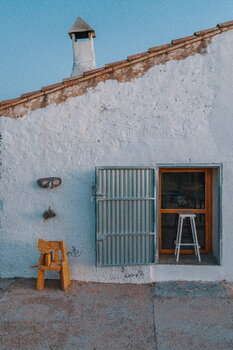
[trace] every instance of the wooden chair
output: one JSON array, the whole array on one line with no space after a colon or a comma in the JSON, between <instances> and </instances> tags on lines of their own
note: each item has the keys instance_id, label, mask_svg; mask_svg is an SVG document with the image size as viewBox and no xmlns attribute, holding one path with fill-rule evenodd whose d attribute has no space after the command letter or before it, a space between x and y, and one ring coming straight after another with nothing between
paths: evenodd
<instances>
[{"instance_id":1,"label":"wooden chair","mask_svg":"<svg viewBox=\"0 0 233 350\"><path fill-rule=\"evenodd\" d=\"M64 291L70 286L71 282L70 276L70 272L66 250L64 241L50 241L39 239L38 242L38 249L41 253L38 264L30 267L37 267L38 269L37 290L43 290L44 286L44 276L45 270L54 271L58 271L60 275L61 282L62 288Z\"/></svg>"}]
</instances>

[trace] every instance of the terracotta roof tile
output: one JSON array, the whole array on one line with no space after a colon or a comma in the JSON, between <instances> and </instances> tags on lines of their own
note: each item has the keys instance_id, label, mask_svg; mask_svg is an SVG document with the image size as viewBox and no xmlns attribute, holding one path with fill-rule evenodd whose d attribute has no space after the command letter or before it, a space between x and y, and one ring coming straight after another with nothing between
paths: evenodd
<instances>
[{"instance_id":1,"label":"terracotta roof tile","mask_svg":"<svg viewBox=\"0 0 233 350\"><path fill-rule=\"evenodd\" d=\"M187 45L191 42L189 41L185 41L183 42L182 42L178 44L174 44L172 45L168 48L167 49L166 51L168 52L176 50L179 48L182 48L186 46L184 45ZM200 39L201 38L197 39L200 40Z\"/></svg>"},{"instance_id":2,"label":"terracotta roof tile","mask_svg":"<svg viewBox=\"0 0 233 350\"><path fill-rule=\"evenodd\" d=\"M153 57L159 56L164 54L167 53L169 48L174 46L172 45L166 48L162 49L161 49L157 51L155 51L149 52L148 56L147 56L148 58Z\"/></svg>"},{"instance_id":3,"label":"terracotta roof tile","mask_svg":"<svg viewBox=\"0 0 233 350\"><path fill-rule=\"evenodd\" d=\"M26 102L27 102L27 98L19 98L21 97L18 98L7 100L0 102L0 110L1 110L12 107L12 106Z\"/></svg>"},{"instance_id":4,"label":"terracotta roof tile","mask_svg":"<svg viewBox=\"0 0 233 350\"><path fill-rule=\"evenodd\" d=\"M126 62L113 67L112 68L113 71L124 68L128 66L131 66L131 62L127 61Z\"/></svg>"},{"instance_id":5,"label":"terracotta roof tile","mask_svg":"<svg viewBox=\"0 0 233 350\"><path fill-rule=\"evenodd\" d=\"M40 90L39 92L38 90L38 92L27 97L27 100L31 100L35 98L43 96L45 93Z\"/></svg>"},{"instance_id":6,"label":"terracotta roof tile","mask_svg":"<svg viewBox=\"0 0 233 350\"><path fill-rule=\"evenodd\" d=\"M53 89L57 87L60 87L63 83L62 82L60 83L54 84L42 87L41 90L42 91L52 90Z\"/></svg>"},{"instance_id":7,"label":"terracotta roof tile","mask_svg":"<svg viewBox=\"0 0 233 350\"><path fill-rule=\"evenodd\" d=\"M233 29L233 25L229 26L224 26L226 27L222 26L224 27L220 27L220 30L223 32L228 31L232 29Z\"/></svg>"},{"instance_id":8,"label":"terracotta roof tile","mask_svg":"<svg viewBox=\"0 0 233 350\"><path fill-rule=\"evenodd\" d=\"M193 39L195 39L195 35L191 36L185 37L178 39L176 39L171 41L173 45L182 43L188 41L189 41Z\"/></svg>"},{"instance_id":9,"label":"terracotta roof tile","mask_svg":"<svg viewBox=\"0 0 233 350\"><path fill-rule=\"evenodd\" d=\"M43 90L44 94L48 94L62 89L64 88L64 84L62 82L61 84L57 85L59 84L53 84L58 86L56 86L56 87Z\"/></svg>"},{"instance_id":10,"label":"terracotta roof tile","mask_svg":"<svg viewBox=\"0 0 233 350\"><path fill-rule=\"evenodd\" d=\"M198 31L194 33L196 36L201 36L207 34L216 32L220 32L220 31L218 27L213 27L215 28L205 29L207 30Z\"/></svg>"},{"instance_id":11,"label":"terracotta roof tile","mask_svg":"<svg viewBox=\"0 0 233 350\"><path fill-rule=\"evenodd\" d=\"M103 70L94 74L95 77L99 76L103 74L112 72L113 70L113 68L111 67L107 67L109 68L106 68Z\"/></svg>"},{"instance_id":12,"label":"terracotta roof tile","mask_svg":"<svg viewBox=\"0 0 233 350\"><path fill-rule=\"evenodd\" d=\"M233 21L226 21L228 22L224 22L217 25L217 26L221 28L231 26L233 26Z\"/></svg>"},{"instance_id":13,"label":"terracotta roof tile","mask_svg":"<svg viewBox=\"0 0 233 350\"><path fill-rule=\"evenodd\" d=\"M105 67L100 67L102 68L91 69L93 70L85 71L83 74L84 76L99 72L105 70ZM63 80L66 81L66 79Z\"/></svg>"},{"instance_id":14,"label":"terracotta roof tile","mask_svg":"<svg viewBox=\"0 0 233 350\"><path fill-rule=\"evenodd\" d=\"M210 32L203 35L202 36L203 40L204 39L215 36L216 35L220 34L223 30L218 28L214 31Z\"/></svg>"},{"instance_id":15,"label":"terracotta roof tile","mask_svg":"<svg viewBox=\"0 0 233 350\"><path fill-rule=\"evenodd\" d=\"M80 75L78 76L66 78L63 79L63 82L72 81L72 80L76 80L84 75Z\"/></svg>"},{"instance_id":16,"label":"terracotta roof tile","mask_svg":"<svg viewBox=\"0 0 233 350\"><path fill-rule=\"evenodd\" d=\"M164 44L166 45L162 45L154 47L148 49L149 52L155 52L166 49L172 45L173 44Z\"/></svg>"},{"instance_id":17,"label":"terracotta roof tile","mask_svg":"<svg viewBox=\"0 0 233 350\"><path fill-rule=\"evenodd\" d=\"M127 58L129 61L133 61L134 60L148 55L148 51L144 52L133 55L128 56Z\"/></svg>"},{"instance_id":18,"label":"terracotta roof tile","mask_svg":"<svg viewBox=\"0 0 233 350\"><path fill-rule=\"evenodd\" d=\"M15 102L20 100L20 97L16 98L6 100L0 101L0 105L3 106L1 105L6 105L11 104Z\"/></svg>"},{"instance_id":19,"label":"terracotta roof tile","mask_svg":"<svg viewBox=\"0 0 233 350\"><path fill-rule=\"evenodd\" d=\"M35 91L27 93L21 94L20 98L24 98L35 95L42 92L40 91L42 90L39 90Z\"/></svg>"},{"instance_id":20,"label":"terracotta roof tile","mask_svg":"<svg viewBox=\"0 0 233 350\"><path fill-rule=\"evenodd\" d=\"M107 68L112 67L123 64L127 62L127 60L120 60L122 61L118 61L111 63L105 64L106 69Z\"/></svg>"},{"instance_id":21,"label":"terracotta roof tile","mask_svg":"<svg viewBox=\"0 0 233 350\"><path fill-rule=\"evenodd\" d=\"M198 36L194 35L193 38L194 39L190 39L188 40L183 42L184 47L185 46L195 42L200 41L203 39L203 36Z\"/></svg>"},{"instance_id":22,"label":"terracotta roof tile","mask_svg":"<svg viewBox=\"0 0 233 350\"><path fill-rule=\"evenodd\" d=\"M95 76L89 75L85 76L83 76L79 78L79 82L87 81L88 80L94 77Z\"/></svg>"},{"instance_id":23,"label":"terracotta roof tile","mask_svg":"<svg viewBox=\"0 0 233 350\"><path fill-rule=\"evenodd\" d=\"M72 80L64 79L63 82L64 87L67 87L75 85L79 83L80 76L79 78L73 79Z\"/></svg>"}]
</instances>

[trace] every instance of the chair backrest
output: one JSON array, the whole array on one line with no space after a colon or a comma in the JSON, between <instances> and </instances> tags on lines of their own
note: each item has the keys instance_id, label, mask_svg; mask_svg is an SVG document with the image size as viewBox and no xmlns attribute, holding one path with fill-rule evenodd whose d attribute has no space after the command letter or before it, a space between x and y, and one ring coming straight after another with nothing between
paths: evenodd
<instances>
[{"instance_id":1,"label":"chair backrest","mask_svg":"<svg viewBox=\"0 0 233 350\"><path fill-rule=\"evenodd\" d=\"M66 254L65 241L46 241L48 240L39 239L38 242L38 249L41 253L45 254L49 254L51 255L51 259L53 262L64 261L66 260Z\"/></svg>"}]
</instances>

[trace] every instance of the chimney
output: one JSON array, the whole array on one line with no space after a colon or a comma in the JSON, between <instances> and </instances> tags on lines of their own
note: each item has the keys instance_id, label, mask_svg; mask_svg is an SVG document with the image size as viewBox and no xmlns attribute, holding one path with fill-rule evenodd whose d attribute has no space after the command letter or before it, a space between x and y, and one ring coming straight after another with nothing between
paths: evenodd
<instances>
[{"instance_id":1,"label":"chimney","mask_svg":"<svg viewBox=\"0 0 233 350\"><path fill-rule=\"evenodd\" d=\"M91 26L84 21L81 17L78 17L71 28L68 33L72 41L73 53L73 66L72 70L71 77L82 75L83 72L88 70L95 69L96 67L95 55L94 51L93 38L96 38L95 32Z\"/></svg>"}]
</instances>

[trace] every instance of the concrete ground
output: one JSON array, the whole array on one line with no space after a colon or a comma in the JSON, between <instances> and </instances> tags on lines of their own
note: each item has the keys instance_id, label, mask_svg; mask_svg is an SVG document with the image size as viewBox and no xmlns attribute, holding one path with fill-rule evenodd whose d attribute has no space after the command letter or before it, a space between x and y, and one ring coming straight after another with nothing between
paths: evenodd
<instances>
[{"instance_id":1,"label":"concrete ground","mask_svg":"<svg viewBox=\"0 0 233 350\"><path fill-rule=\"evenodd\" d=\"M201 349L222 350L233 350L233 285L228 283L166 282L148 285L88 283L73 282L70 288L64 293L60 288L59 280L45 280L45 290L39 292L35 290L36 281L32 279L6 279L0 281L0 314L1 320L0 329L1 339L0 350L57 350L183 350Z\"/></svg>"}]
</instances>

